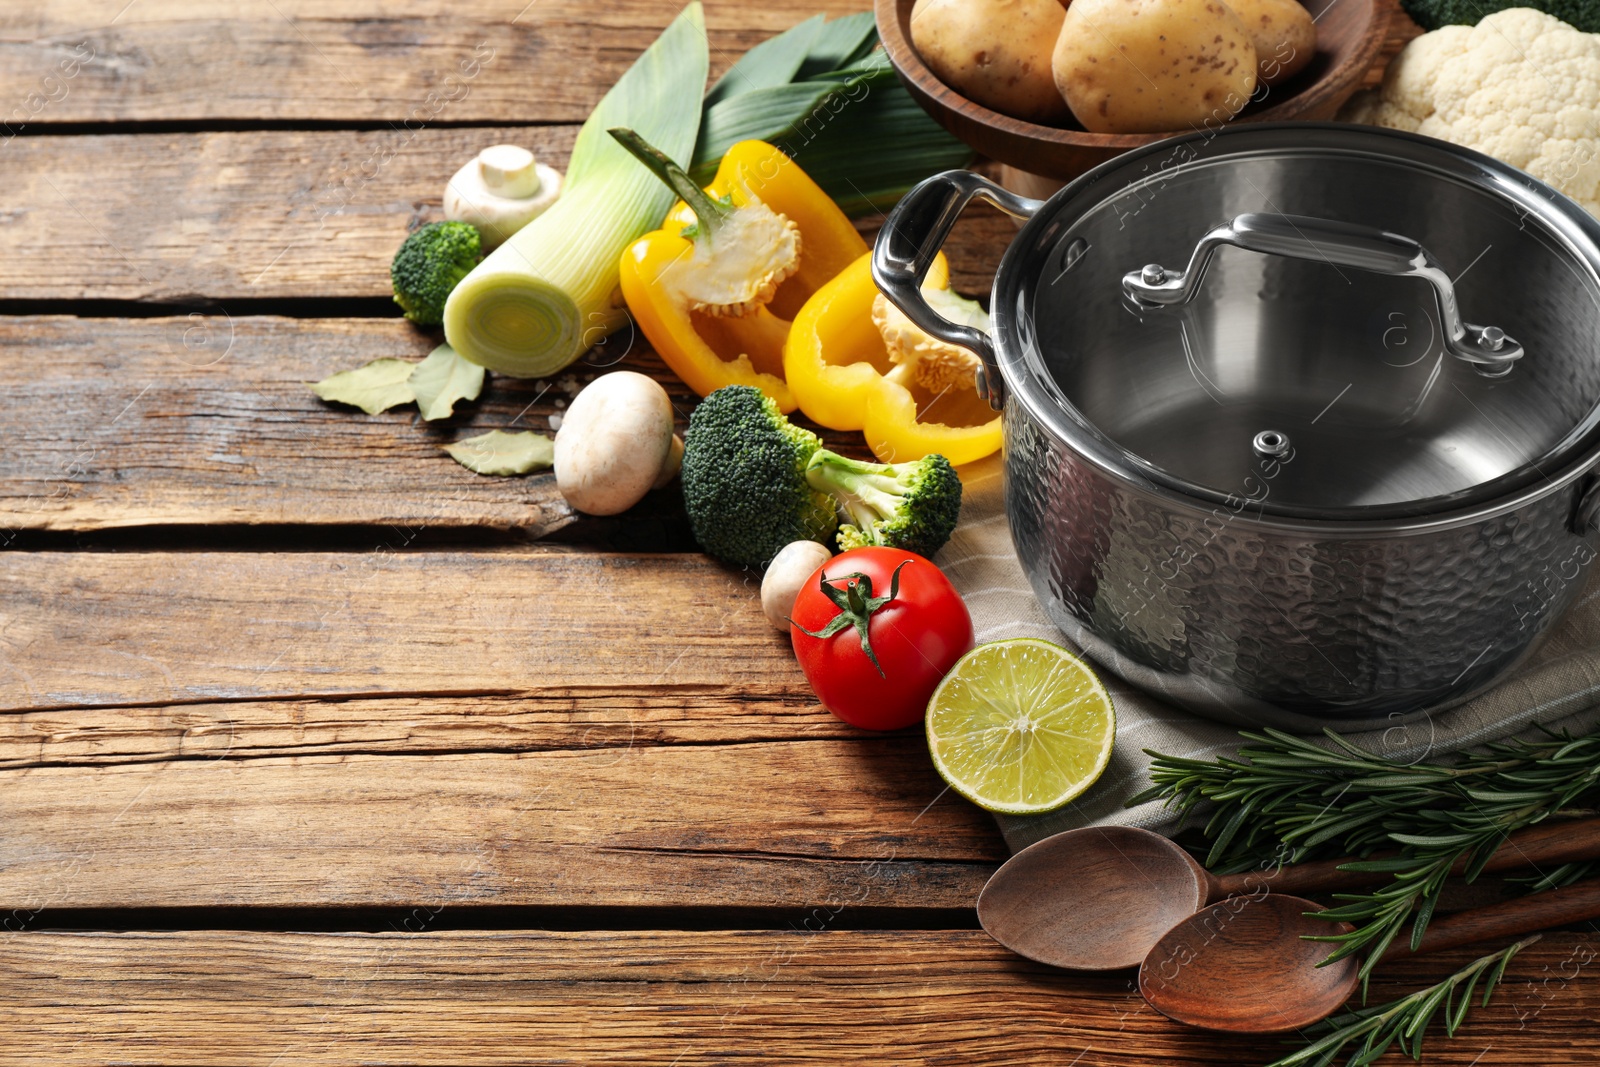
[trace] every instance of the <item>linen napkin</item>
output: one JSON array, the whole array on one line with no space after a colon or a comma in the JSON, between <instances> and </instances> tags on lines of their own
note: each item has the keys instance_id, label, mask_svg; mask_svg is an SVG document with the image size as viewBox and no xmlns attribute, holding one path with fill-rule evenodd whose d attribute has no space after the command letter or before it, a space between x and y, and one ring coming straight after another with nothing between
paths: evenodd
<instances>
[{"instance_id":1,"label":"linen napkin","mask_svg":"<svg viewBox=\"0 0 1600 1067\"><path fill-rule=\"evenodd\" d=\"M1414 723L1348 735L1352 742L1386 757L1410 763L1515 734L1535 733L1539 724L1585 730L1600 720L1600 572L1597 568L1573 610L1528 663L1500 686L1465 704ZM1096 666L1112 697L1117 717L1116 745L1108 768L1086 794L1058 811L1039 816L996 816L1004 837L1013 851L1060 831L1093 824L1126 824L1163 832L1175 831L1178 817L1154 802L1126 809L1126 799L1148 787L1149 749L1176 756L1207 758L1239 749L1238 727L1212 722L1147 695ZM936 560L968 603L978 642L1033 636L1078 650L1050 621L1038 603L1016 557L1004 507L1002 461L996 456L962 468L964 491L960 524Z\"/></svg>"}]
</instances>

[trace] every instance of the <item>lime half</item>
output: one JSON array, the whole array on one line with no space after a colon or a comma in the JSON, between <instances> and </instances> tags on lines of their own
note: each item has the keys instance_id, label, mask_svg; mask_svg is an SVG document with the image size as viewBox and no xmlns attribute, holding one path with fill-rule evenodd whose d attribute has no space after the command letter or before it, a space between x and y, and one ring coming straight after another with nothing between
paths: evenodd
<instances>
[{"instance_id":1,"label":"lime half","mask_svg":"<svg viewBox=\"0 0 1600 1067\"><path fill-rule=\"evenodd\" d=\"M987 811L1010 814L1033 814L1055 810L1083 793L1103 772L1111 755L1115 732L1114 710L1108 692L1086 664L1064 648L1049 642L1027 638L993 642L975 647L956 663L932 694L926 717L928 744L935 767L952 788Z\"/></svg>"}]
</instances>

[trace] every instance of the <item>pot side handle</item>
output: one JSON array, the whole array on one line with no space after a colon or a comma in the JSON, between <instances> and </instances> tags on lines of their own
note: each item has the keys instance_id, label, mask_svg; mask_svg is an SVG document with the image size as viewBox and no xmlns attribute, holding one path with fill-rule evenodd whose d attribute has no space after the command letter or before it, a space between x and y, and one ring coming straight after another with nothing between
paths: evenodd
<instances>
[{"instance_id":1,"label":"pot side handle","mask_svg":"<svg viewBox=\"0 0 1600 1067\"><path fill-rule=\"evenodd\" d=\"M1420 278L1433 286L1448 351L1485 377L1503 377L1524 353L1521 346L1497 327L1473 325L1463 322L1453 284L1447 272L1421 244L1407 237L1373 227L1314 217L1269 213L1246 213L1213 228L1198 241L1185 270L1175 270L1153 263L1123 275L1123 291L1142 308L1186 304L1196 295L1216 248L1228 244L1254 252L1320 262L1388 275Z\"/></svg>"},{"instance_id":2,"label":"pot side handle","mask_svg":"<svg viewBox=\"0 0 1600 1067\"><path fill-rule=\"evenodd\" d=\"M1043 202L1021 197L968 170L952 170L930 177L911 189L890 212L879 234L873 251L872 272L876 285L913 323L931 336L974 352L984 364L977 381L978 391L996 411L1003 407L1004 389L992 340L984 331L951 322L932 309L922 295L921 284L962 210L974 198L985 200L1015 218L1029 218L1041 207Z\"/></svg>"}]
</instances>

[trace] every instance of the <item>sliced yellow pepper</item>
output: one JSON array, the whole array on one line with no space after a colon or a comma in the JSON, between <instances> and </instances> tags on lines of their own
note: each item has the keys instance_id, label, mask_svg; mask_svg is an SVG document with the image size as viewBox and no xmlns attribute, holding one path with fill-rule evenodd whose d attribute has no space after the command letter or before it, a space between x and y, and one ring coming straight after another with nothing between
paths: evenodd
<instances>
[{"instance_id":1,"label":"sliced yellow pepper","mask_svg":"<svg viewBox=\"0 0 1600 1067\"><path fill-rule=\"evenodd\" d=\"M661 283L668 265L693 253L693 241L680 233L695 222L693 212L680 202L668 215L661 229L645 235L621 256L621 289L634 320L668 366L701 397L730 383L754 386L773 398L785 414L797 407L795 397L784 381L783 350L792 319L818 289L867 251L866 243L836 204L789 158L768 143L754 140L737 143L727 151L707 192L714 197L730 196L737 207L755 199L794 222L801 233L799 269L779 286L771 302L743 318L717 318L692 311Z\"/></svg>"},{"instance_id":2,"label":"sliced yellow pepper","mask_svg":"<svg viewBox=\"0 0 1600 1067\"><path fill-rule=\"evenodd\" d=\"M784 351L784 374L801 410L814 422L835 430L863 430L869 447L881 462L910 462L936 452L958 466L999 451L1002 436L1000 417L974 390L931 392L917 385L906 386L885 377L894 366L871 313L877 289L871 277L871 254L860 257L810 299L795 320ZM930 269L924 286L948 288L948 264L941 253Z\"/></svg>"}]
</instances>

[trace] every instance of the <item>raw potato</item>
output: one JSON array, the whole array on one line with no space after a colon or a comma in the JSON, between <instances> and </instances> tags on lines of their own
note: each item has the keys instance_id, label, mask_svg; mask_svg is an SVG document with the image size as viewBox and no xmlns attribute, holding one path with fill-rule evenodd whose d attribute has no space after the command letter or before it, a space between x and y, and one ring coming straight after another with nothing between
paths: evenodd
<instances>
[{"instance_id":1,"label":"raw potato","mask_svg":"<svg viewBox=\"0 0 1600 1067\"><path fill-rule=\"evenodd\" d=\"M1296 0L1226 0L1250 36L1257 55L1257 76L1259 81L1269 86L1280 84L1304 68L1314 56L1316 44L1316 25L1309 12Z\"/></svg>"},{"instance_id":2,"label":"raw potato","mask_svg":"<svg viewBox=\"0 0 1600 1067\"><path fill-rule=\"evenodd\" d=\"M1169 132L1216 126L1233 117L1247 103L1257 84L1254 44L1237 15L1220 0L1072 0L1052 57L1055 83L1076 117L1088 131L1107 133Z\"/></svg>"},{"instance_id":3,"label":"raw potato","mask_svg":"<svg viewBox=\"0 0 1600 1067\"><path fill-rule=\"evenodd\" d=\"M911 40L920 57L941 81L974 102L1010 116L1044 124L1060 124L1070 116L1051 74L1051 55L1063 25L1064 12L1058 0L917 0L912 12L910 27Z\"/></svg>"},{"instance_id":4,"label":"raw potato","mask_svg":"<svg viewBox=\"0 0 1600 1067\"><path fill-rule=\"evenodd\" d=\"M574 509L597 516L622 513L643 498L655 483L671 453L673 437L673 407L664 389L649 376L622 370L600 376L579 392L566 411L554 441L554 463L559 490Z\"/></svg>"}]
</instances>

